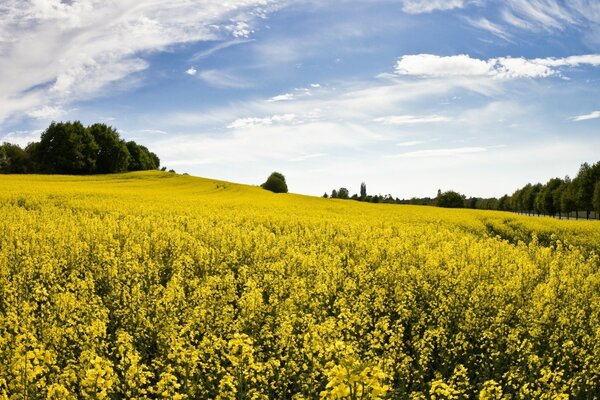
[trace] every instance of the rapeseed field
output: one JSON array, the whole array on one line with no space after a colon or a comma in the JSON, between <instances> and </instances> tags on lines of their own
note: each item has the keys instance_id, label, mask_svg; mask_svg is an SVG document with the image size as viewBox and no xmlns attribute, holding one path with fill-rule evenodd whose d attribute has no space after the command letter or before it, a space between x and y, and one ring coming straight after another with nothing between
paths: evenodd
<instances>
[{"instance_id":1,"label":"rapeseed field","mask_svg":"<svg viewBox=\"0 0 600 400\"><path fill-rule=\"evenodd\" d=\"M90 177L0 175L0 399L426 399L592 399L600 397L600 222L568 221L520 216L510 213L362 203L287 194L278 196L259 188L161 172L146 172Z\"/></svg>"}]
</instances>

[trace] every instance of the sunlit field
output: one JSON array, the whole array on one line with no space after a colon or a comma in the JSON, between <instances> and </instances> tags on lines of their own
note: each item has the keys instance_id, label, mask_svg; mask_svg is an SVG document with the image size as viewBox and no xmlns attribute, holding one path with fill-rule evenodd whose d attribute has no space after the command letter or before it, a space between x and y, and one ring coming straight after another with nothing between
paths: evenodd
<instances>
[{"instance_id":1,"label":"sunlit field","mask_svg":"<svg viewBox=\"0 0 600 400\"><path fill-rule=\"evenodd\" d=\"M0 399L118 399L122 398L209 399L467 399L514 399L597 398L600 390L600 222L525 217L510 213L363 203L266 192L260 188L160 172L146 172L88 177L0 175Z\"/></svg>"}]
</instances>

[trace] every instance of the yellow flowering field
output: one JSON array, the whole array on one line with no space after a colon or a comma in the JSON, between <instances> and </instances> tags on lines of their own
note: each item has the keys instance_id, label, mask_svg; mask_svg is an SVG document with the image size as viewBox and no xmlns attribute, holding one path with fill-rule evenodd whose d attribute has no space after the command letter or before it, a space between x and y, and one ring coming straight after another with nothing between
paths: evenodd
<instances>
[{"instance_id":1,"label":"yellow flowering field","mask_svg":"<svg viewBox=\"0 0 600 400\"><path fill-rule=\"evenodd\" d=\"M526 217L509 213L364 203L267 192L259 188L155 171L90 177L0 175L0 398L9 399L464 399L595 399L600 393L600 222Z\"/></svg>"}]
</instances>

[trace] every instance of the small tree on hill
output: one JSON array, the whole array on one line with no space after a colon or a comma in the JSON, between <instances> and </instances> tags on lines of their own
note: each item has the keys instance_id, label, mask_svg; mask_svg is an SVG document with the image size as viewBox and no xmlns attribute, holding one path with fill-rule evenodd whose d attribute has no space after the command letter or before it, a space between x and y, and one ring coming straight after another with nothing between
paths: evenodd
<instances>
[{"instance_id":1,"label":"small tree on hill","mask_svg":"<svg viewBox=\"0 0 600 400\"><path fill-rule=\"evenodd\" d=\"M285 178L282 174L277 172L273 172L268 178L266 182L261 185L262 188L270 191L276 193L288 193L288 188L286 183Z\"/></svg>"}]
</instances>

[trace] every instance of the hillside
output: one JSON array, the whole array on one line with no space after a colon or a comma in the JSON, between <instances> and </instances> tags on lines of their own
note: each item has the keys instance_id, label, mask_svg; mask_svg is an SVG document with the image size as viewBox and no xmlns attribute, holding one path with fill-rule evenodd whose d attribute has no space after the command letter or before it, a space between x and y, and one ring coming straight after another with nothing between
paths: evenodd
<instances>
[{"instance_id":1,"label":"hillside","mask_svg":"<svg viewBox=\"0 0 600 400\"><path fill-rule=\"evenodd\" d=\"M574 398L590 398L600 389L600 276L599 272L600 227L596 221L580 222L520 216L511 213L362 203L289 194L274 194L257 187L154 171L90 176L0 175L0 395L17 398L332 398L498 398L503 394L526 399L569 394Z\"/></svg>"}]
</instances>

